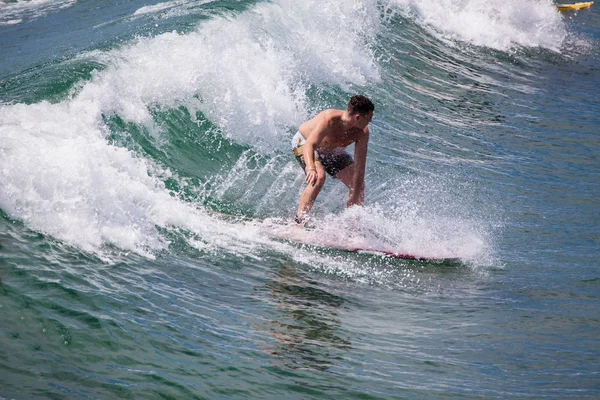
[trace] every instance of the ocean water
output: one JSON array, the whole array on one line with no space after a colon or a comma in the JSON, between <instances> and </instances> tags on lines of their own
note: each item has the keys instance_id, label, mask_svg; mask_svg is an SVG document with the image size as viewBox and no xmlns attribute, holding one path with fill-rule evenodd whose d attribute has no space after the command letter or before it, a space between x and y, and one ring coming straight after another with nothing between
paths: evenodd
<instances>
[{"instance_id":1,"label":"ocean water","mask_svg":"<svg viewBox=\"0 0 600 400\"><path fill-rule=\"evenodd\" d=\"M600 398L600 7L559 14L550 0L382 0L162 1L4 0L0 2L0 398L277 399ZM313 210L314 227L302 243L279 235L294 214L304 178L287 146L298 125L324 108L344 108L350 95L367 94L376 105L367 162L365 207L344 209L347 192L342 183L329 179ZM447 261L410 261L329 249L319 243L368 245Z\"/></svg>"}]
</instances>

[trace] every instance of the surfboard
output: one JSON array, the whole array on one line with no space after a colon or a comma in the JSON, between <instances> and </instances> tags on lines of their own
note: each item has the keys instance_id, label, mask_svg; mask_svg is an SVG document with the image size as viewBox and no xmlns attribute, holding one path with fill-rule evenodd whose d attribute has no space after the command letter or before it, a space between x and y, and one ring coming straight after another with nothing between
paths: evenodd
<instances>
[{"instance_id":1,"label":"surfboard","mask_svg":"<svg viewBox=\"0 0 600 400\"><path fill-rule=\"evenodd\" d=\"M556 6L559 11L571 11L588 8L595 2L591 1L589 2L582 2L567 4L557 4Z\"/></svg>"},{"instance_id":2,"label":"surfboard","mask_svg":"<svg viewBox=\"0 0 600 400\"><path fill-rule=\"evenodd\" d=\"M370 243L357 237L348 238L348 240L340 240L340 238L334 238L312 229L303 227L294 223L287 223L279 221L266 225L268 235L274 238L298 245L318 249L340 251L350 253L361 254L380 257L406 260L440 262L449 261L456 262L460 261L458 257L447 255L436 255L425 251L421 252L408 252L393 249L391 246L380 243Z\"/></svg>"},{"instance_id":3,"label":"surfboard","mask_svg":"<svg viewBox=\"0 0 600 400\"><path fill-rule=\"evenodd\" d=\"M388 258L392 258L405 260L426 261L459 261L455 258L428 256L391 251L387 250L380 250L369 248L349 248L333 246L326 246L323 248L327 248L354 253L376 256Z\"/></svg>"},{"instance_id":4,"label":"surfboard","mask_svg":"<svg viewBox=\"0 0 600 400\"><path fill-rule=\"evenodd\" d=\"M285 241L300 246L307 246L317 249L330 250L388 258L417 261L444 262L460 262L459 257L447 255L436 255L426 252L409 252L396 250L381 243L374 244L356 237L350 238L334 238L317 230L313 227L306 227L289 220L280 218L269 218L263 219L219 212L211 209L208 213L228 222L250 224L260 229L263 233L272 238Z\"/></svg>"}]
</instances>

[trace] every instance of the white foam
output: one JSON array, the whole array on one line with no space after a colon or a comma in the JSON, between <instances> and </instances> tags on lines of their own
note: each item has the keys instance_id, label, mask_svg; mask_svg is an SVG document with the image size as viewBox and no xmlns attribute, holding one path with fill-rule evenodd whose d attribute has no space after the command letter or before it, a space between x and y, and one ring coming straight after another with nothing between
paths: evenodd
<instances>
[{"instance_id":1,"label":"white foam","mask_svg":"<svg viewBox=\"0 0 600 400\"><path fill-rule=\"evenodd\" d=\"M425 26L430 27L433 34L449 42L458 40L478 46L484 46L504 51L510 50L517 46L528 47L542 47L558 51L565 40L567 35L566 27L554 4L549 0L534 1L510 0L391 0L390 4L396 7L405 15L415 17L417 21Z\"/></svg>"},{"instance_id":2,"label":"white foam","mask_svg":"<svg viewBox=\"0 0 600 400\"><path fill-rule=\"evenodd\" d=\"M28 0L26 1L18 1L14 3L7 3L0 2L0 25L12 25L24 22L25 21L31 21L40 18L49 14L72 6L77 3L77 0Z\"/></svg>"},{"instance_id":3,"label":"white foam","mask_svg":"<svg viewBox=\"0 0 600 400\"><path fill-rule=\"evenodd\" d=\"M188 3L187 1L171 1L169 2L165 2L154 4L156 5L145 6L138 9L134 12L134 15L139 15L153 13L163 11L173 7L179 6L177 5Z\"/></svg>"},{"instance_id":4,"label":"white foam","mask_svg":"<svg viewBox=\"0 0 600 400\"><path fill-rule=\"evenodd\" d=\"M24 20L20 19L10 19L12 20L8 20L0 21L0 26L5 26L16 25L22 22Z\"/></svg>"},{"instance_id":5,"label":"white foam","mask_svg":"<svg viewBox=\"0 0 600 400\"><path fill-rule=\"evenodd\" d=\"M243 245L260 247L261 239L251 227L244 229L218 220L172 196L156 176L156 166L126 149L111 145L106 138L110 133L103 120L114 113L128 122L144 126L156 135L161 135L149 110L153 107L165 108L187 106L192 116L201 111L234 141L251 145L259 152L268 153L287 145L288 128L306 118L305 88L308 83L322 82L333 85L362 84L379 79L379 71L367 44L378 28L379 18L375 3L364 4L353 1L283 1L258 5L239 15L207 21L191 34L184 35L174 32L140 40L121 49L86 54L106 64L106 69L94 73L91 80L80 83L67 99L57 104L48 103L5 105L0 108L0 208L29 227L89 251L102 253L106 244L150 256L169 245L161 230L185 231L192 235L189 242L206 251L222 247L234 252Z\"/></svg>"},{"instance_id":6,"label":"white foam","mask_svg":"<svg viewBox=\"0 0 600 400\"><path fill-rule=\"evenodd\" d=\"M272 144L283 143L282 136L287 134L288 127L297 125L307 116L304 93L307 82L346 86L379 80L379 71L368 44L377 32L379 21L375 4L361 5L351 1L345 3L331 2L322 5L315 2L298 3L284 0L273 4L261 4L234 18L219 18L206 22L194 33L183 35L174 32L142 40L124 49L101 56L110 63L109 68L96 76L94 80L86 85L78 96L99 103L103 111L115 112L129 121L144 124L151 124L148 106L157 104L166 108L185 103L193 116L199 110L223 129L225 134L239 143L248 144L263 152L276 151ZM359 29L353 20L360 20Z\"/></svg>"}]
</instances>

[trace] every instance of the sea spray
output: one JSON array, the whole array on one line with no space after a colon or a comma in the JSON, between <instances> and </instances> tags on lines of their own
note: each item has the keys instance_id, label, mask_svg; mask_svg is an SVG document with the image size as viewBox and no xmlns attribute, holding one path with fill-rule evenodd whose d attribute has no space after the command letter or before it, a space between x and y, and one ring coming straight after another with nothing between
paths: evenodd
<instances>
[{"instance_id":1,"label":"sea spray","mask_svg":"<svg viewBox=\"0 0 600 400\"><path fill-rule=\"evenodd\" d=\"M553 2L548 0L525 2L517 0L435 0L431 1L419 0L391 0L388 7L395 8L401 13L406 16L415 18L420 24L430 28L431 33L443 40L449 45L453 45L458 41L477 46L483 46L503 51L508 51L517 47L541 47L558 51L566 38L567 33L565 25Z\"/></svg>"}]
</instances>

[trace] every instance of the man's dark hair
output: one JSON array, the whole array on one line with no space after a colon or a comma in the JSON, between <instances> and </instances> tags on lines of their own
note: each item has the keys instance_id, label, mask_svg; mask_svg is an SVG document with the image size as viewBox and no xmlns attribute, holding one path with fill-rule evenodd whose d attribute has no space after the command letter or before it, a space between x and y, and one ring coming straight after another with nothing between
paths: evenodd
<instances>
[{"instance_id":1,"label":"man's dark hair","mask_svg":"<svg viewBox=\"0 0 600 400\"><path fill-rule=\"evenodd\" d=\"M348 104L347 110L351 116L357 113L363 114L367 114L372 111L374 111L374 105L367 97L360 95L354 95L350 100Z\"/></svg>"}]
</instances>

